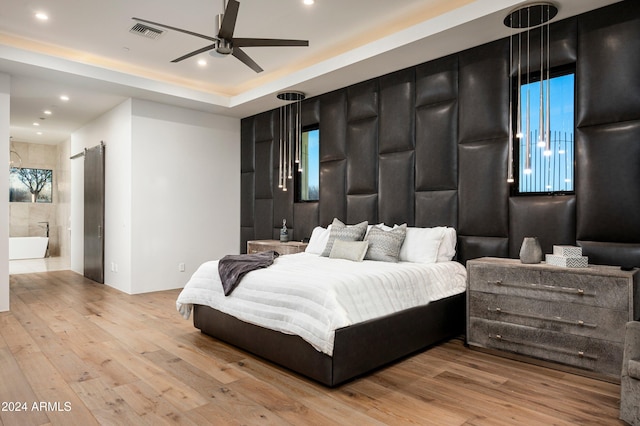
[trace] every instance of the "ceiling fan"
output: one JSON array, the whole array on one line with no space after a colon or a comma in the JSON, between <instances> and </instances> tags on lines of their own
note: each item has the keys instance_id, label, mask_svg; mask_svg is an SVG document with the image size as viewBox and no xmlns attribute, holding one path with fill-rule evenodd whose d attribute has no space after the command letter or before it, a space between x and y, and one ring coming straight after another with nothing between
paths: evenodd
<instances>
[{"instance_id":1,"label":"ceiling fan","mask_svg":"<svg viewBox=\"0 0 640 426\"><path fill-rule=\"evenodd\" d=\"M271 39L253 38L239 38L233 37L235 26L239 8L239 2L236 0L228 0L223 14L216 15L216 25L218 32L216 37L208 36L183 29L135 17L131 18L137 21L180 32L208 40L214 43L186 54L171 61L175 63L179 62L204 52L210 51L215 52L221 55L227 55L231 54L259 74L263 69L240 48L242 47L286 46L309 46L308 40Z\"/></svg>"}]
</instances>

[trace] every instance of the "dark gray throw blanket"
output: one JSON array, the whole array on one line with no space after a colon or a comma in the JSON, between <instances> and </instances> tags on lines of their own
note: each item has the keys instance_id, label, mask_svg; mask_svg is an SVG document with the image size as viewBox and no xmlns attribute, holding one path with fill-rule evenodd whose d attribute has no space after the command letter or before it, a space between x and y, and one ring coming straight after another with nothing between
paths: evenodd
<instances>
[{"instance_id":1,"label":"dark gray throw blanket","mask_svg":"<svg viewBox=\"0 0 640 426\"><path fill-rule=\"evenodd\" d=\"M225 296L228 296L238 285L242 277L247 273L254 270L270 266L279 255L277 251L266 251L252 254L228 255L219 260L218 269Z\"/></svg>"}]
</instances>

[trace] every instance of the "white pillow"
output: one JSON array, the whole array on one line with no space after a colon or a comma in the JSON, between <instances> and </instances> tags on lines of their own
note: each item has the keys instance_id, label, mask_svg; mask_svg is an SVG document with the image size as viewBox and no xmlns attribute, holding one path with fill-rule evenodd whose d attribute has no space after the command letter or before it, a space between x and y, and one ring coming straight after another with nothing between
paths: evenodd
<instances>
[{"instance_id":1,"label":"white pillow","mask_svg":"<svg viewBox=\"0 0 640 426\"><path fill-rule=\"evenodd\" d=\"M331 224L328 228L324 228L320 226L315 227L312 232L309 242L305 250L306 253L321 255L323 252L327 243L330 234L330 230Z\"/></svg>"},{"instance_id":2,"label":"white pillow","mask_svg":"<svg viewBox=\"0 0 640 426\"><path fill-rule=\"evenodd\" d=\"M368 249L369 244L368 241L351 241L335 240L332 247L329 257L335 259L343 259L358 262L362 262Z\"/></svg>"},{"instance_id":3,"label":"white pillow","mask_svg":"<svg viewBox=\"0 0 640 426\"><path fill-rule=\"evenodd\" d=\"M394 228L388 226L383 223L378 223L380 224L372 225L368 225L367 230L365 235L365 239L372 227L377 227L385 231L388 231Z\"/></svg>"},{"instance_id":4,"label":"white pillow","mask_svg":"<svg viewBox=\"0 0 640 426\"><path fill-rule=\"evenodd\" d=\"M399 260L404 261L418 263L434 263L438 261L438 251L445 234L445 227L427 228L422 228L408 227L406 231L406 236L400 251Z\"/></svg>"},{"instance_id":5,"label":"white pillow","mask_svg":"<svg viewBox=\"0 0 640 426\"><path fill-rule=\"evenodd\" d=\"M437 260L438 262L449 261L453 259L456 253L457 236L455 228L448 227L444 227L444 236L438 250Z\"/></svg>"}]
</instances>

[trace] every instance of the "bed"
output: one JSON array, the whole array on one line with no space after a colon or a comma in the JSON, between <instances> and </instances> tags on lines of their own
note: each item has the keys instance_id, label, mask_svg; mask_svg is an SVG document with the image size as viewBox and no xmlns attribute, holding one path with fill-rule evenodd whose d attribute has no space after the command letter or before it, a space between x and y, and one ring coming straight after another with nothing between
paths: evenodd
<instances>
[{"instance_id":1,"label":"bed","mask_svg":"<svg viewBox=\"0 0 640 426\"><path fill-rule=\"evenodd\" d=\"M441 341L465 333L465 311L466 269L447 254L438 261L437 252L443 241L431 247L432 262L407 261L406 252L399 262L359 261L322 255L318 248L327 247L326 238L331 229L320 229L324 237L319 239L314 230L307 252L277 257L270 267L248 273L231 295L225 298L218 273L218 261L207 262L199 267L176 300L177 308L186 319L193 315L194 326L206 334L226 342L329 386L335 386ZM407 238L407 247L419 240Z\"/></svg>"}]
</instances>

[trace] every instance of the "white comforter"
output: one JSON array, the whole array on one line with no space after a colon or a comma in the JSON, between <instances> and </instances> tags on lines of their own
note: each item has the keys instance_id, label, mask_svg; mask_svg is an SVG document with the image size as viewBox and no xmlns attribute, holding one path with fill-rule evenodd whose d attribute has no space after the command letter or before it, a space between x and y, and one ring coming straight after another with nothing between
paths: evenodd
<instances>
[{"instance_id":1,"label":"white comforter","mask_svg":"<svg viewBox=\"0 0 640 426\"><path fill-rule=\"evenodd\" d=\"M177 299L177 308L186 320L190 316L193 304L206 305L244 321L288 334L299 335L319 351L332 356L335 330L347 326L464 292L466 288L466 269L455 261L426 264L404 262L396 263L373 261L354 262L346 260L329 258L307 253L279 256L271 267L247 273L232 294L225 298L218 273L218 261L206 262L195 272Z\"/></svg>"}]
</instances>

